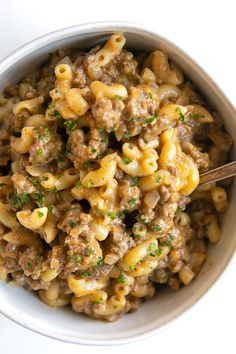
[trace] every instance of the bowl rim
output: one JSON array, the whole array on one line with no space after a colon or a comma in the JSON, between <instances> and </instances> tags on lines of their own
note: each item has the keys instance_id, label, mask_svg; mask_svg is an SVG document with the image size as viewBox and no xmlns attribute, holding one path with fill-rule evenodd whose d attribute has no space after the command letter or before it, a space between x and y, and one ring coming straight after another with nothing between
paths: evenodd
<instances>
[{"instance_id":1,"label":"bowl rim","mask_svg":"<svg viewBox=\"0 0 236 354\"><path fill-rule=\"evenodd\" d=\"M214 81L191 56L170 40L160 35L153 26L145 25L136 22L128 21L97 21L83 23L67 27L44 34L26 43L10 53L0 61L0 75L11 66L28 54L49 44L56 40L68 38L77 34L79 35L88 31L87 33L95 33L100 30L112 30L129 31L138 36L140 32L145 33L150 36L152 36L164 41L180 53L192 63L200 73L206 77L210 85L216 89L221 95L228 106L228 110L235 114L235 110L232 104L220 88ZM150 337L162 331L178 319L180 315L185 315L193 306L197 304L210 289L214 287L233 257L234 251L233 247L222 268L213 280L209 281L208 287L204 288L194 301L178 312L170 319L167 322L156 328L150 329L140 333L117 339L91 339L80 337L76 337L68 335L62 335L53 331L50 333L42 328L25 320L17 315L17 313L0 308L0 313L12 321L31 331L49 338L69 343L94 346L95 345L115 345L126 344Z\"/></svg>"}]
</instances>

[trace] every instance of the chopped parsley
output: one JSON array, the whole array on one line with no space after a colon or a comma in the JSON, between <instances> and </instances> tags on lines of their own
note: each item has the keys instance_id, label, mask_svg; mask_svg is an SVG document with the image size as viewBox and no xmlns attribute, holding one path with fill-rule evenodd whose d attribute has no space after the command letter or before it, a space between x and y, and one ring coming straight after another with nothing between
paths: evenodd
<instances>
[{"instance_id":1,"label":"chopped parsley","mask_svg":"<svg viewBox=\"0 0 236 354\"><path fill-rule=\"evenodd\" d=\"M144 119L144 122L142 123L146 124L151 123L157 118L157 114L155 114L153 115L148 118Z\"/></svg>"},{"instance_id":2,"label":"chopped parsley","mask_svg":"<svg viewBox=\"0 0 236 354\"><path fill-rule=\"evenodd\" d=\"M67 257L67 259L70 263L70 261L79 262L81 261L81 256L79 255L68 254Z\"/></svg>"},{"instance_id":3,"label":"chopped parsley","mask_svg":"<svg viewBox=\"0 0 236 354\"><path fill-rule=\"evenodd\" d=\"M141 215L141 219L144 224L146 225L150 223L149 219L144 216L146 215Z\"/></svg>"},{"instance_id":4,"label":"chopped parsley","mask_svg":"<svg viewBox=\"0 0 236 354\"><path fill-rule=\"evenodd\" d=\"M129 201L129 202L131 206L135 206L137 203L137 199L133 198Z\"/></svg>"},{"instance_id":5,"label":"chopped parsley","mask_svg":"<svg viewBox=\"0 0 236 354\"><path fill-rule=\"evenodd\" d=\"M83 277L89 277L93 274L91 272L85 271L79 274Z\"/></svg>"},{"instance_id":6,"label":"chopped parsley","mask_svg":"<svg viewBox=\"0 0 236 354\"><path fill-rule=\"evenodd\" d=\"M99 299L91 302L94 304L101 304L103 301L102 297Z\"/></svg>"},{"instance_id":7,"label":"chopped parsley","mask_svg":"<svg viewBox=\"0 0 236 354\"><path fill-rule=\"evenodd\" d=\"M120 274L116 279L116 283L124 283L125 281L125 277L121 272Z\"/></svg>"},{"instance_id":8,"label":"chopped parsley","mask_svg":"<svg viewBox=\"0 0 236 354\"><path fill-rule=\"evenodd\" d=\"M27 262L27 268L30 270L32 270L32 263L31 262Z\"/></svg>"},{"instance_id":9,"label":"chopped parsley","mask_svg":"<svg viewBox=\"0 0 236 354\"><path fill-rule=\"evenodd\" d=\"M82 188L82 183L80 179L76 184L76 186L78 189Z\"/></svg>"},{"instance_id":10,"label":"chopped parsley","mask_svg":"<svg viewBox=\"0 0 236 354\"><path fill-rule=\"evenodd\" d=\"M163 249L161 248L157 248L155 251L156 255L159 256L163 253Z\"/></svg>"},{"instance_id":11,"label":"chopped parsley","mask_svg":"<svg viewBox=\"0 0 236 354\"><path fill-rule=\"evenodd\" d=\"M152 93L150 92L149 92L146 94L146 98L149 99L153 99Z\"/></svg>"},{"instance_id":12,"label":"chopped parsley","mask_svg":"<svg viewBox=\"0 0 236 354\"><path fill-rule=\"evenodd\" d=\"M35 203L39 206L37 207L41 207L44 201L45 201L45 197L42 193L38 192L36 192L35 195Z\"/></svg>"},{"instance_id":13,"label":"chopped parsley","mask_svg":"<svg viewBox=\"0 0 236 354\"><path fill-rule=\"evenodd\" d=\"M94 269L96 269L103 264L103 260L102 257L98 256L100 257L97 257L96 263L91 267Z\"/></svg>"},{"instance_id":14,"label":"chopped parsley","mask_svg":"<svg viewBox=\"0 0 236 354\"><path fill-rule=\"evenodd\" d=\"M175 212L175 216L176 216L180 213L181 209L178 207L177 207Z\"/></svg>"},{"instance_id":15,"label":"chopped parsley","mask_svg":"<svg viewBox=\"0 0 236 354\"><path fill-rule=\"evenodd\" d=\"M38 185L38 181L32 176L29 176L28 179L31 183L33 186L37 186Z\"/></svg>"},{"instance_id":16,"label":"chopped parsley","mask_svg":"<svg viewBox=\"0 0 236 354\"><path fill-rule=\"evenodd\" d=\"M135 271L137 269L135 265L131 265L130 268L130 270Z\"/></svg>"},{"instance_id":17,"label":"chopped parsley","mask_svg":"<svg viewBox=\"0 0 236 354\"><path fill-rule=\"evenodd\" d=\"M112 219L112 220L116 219L119 215L119 214L113 211L108 211L107 210L106 215Z\"/></svg>"},{"instance_id":18,"label":"chopped parsley","mask_svg":"<svg viewBox=\"0 0 236 354\"><path fill-rule=\"evenodd\" d=\"M133 187L138 186L139 182L139 177L138 176L134 176L133 178L132 176L132 181L131 186Z\"/></svg>"},{"instance_id":19,"label":"chopped parsley","mask_svg":"<svg viewBox=\"0 0 236 354\"><path fill-rule=\"evenodd\" d=\"M95 252L95 250L89 246L85 249L84 255L86 256L84 257L88 257L92 256Z\"/></svg>"},{"instance_id":20,"label":"chopped parsley","mask_svg":"<svg viewBox=\"0 0 236 354\"><path fill-rule=\"evenodd\" d=\"M67 120L64 122L64 124L66 127L67 131L72 131L77 128L77 122L73 120L69 120L71 119Z\"/></svg>"},{"instance_id":21,"label":"chopped parsley","mask_svg":"<svg viewBox=\"0 0 236 354\"><path fill-rule=\"evenodd\" d=\"M97 151L97 149L93 148L92 149L92 153L96 153Z\"/></svg>"},{"instance_id":22,"label":"chopped parsley","mask_svg":"<svg viewBox=\"0 0 236 354\"><path fill-rule=\"evenodd\" d=\"M211 222L208 223L203 225L203 229L206 233L207 232L211 223Z\"/></svg>"},{"instance_id":23,"label":"chopped parsley","mask_svg":"<svg viewBox=\"0 0 236 354\"><path fill-rule=\"evenodd\" d=\"M70 220L69 222L71 227L73 228L73 227L77 226L77 222L74 220Z\"/></svg>"},{"instance_id":24,"label":"chopped parsley","mask_svg":"<svg viewBox=\"0 0 236 354\"><path fill-rule=\"evenodd\" d=\"M154 225L153 226L153 230L156 231L161 231L162 229L160 225L158 224Z\"/></svg>"},{"instance_id":25,"label":"chopped parsley","mask_svg":"<svg viewBox=\"0 0 236 354\"><path fill-rule=\"evenodd\" d=\"M102 212L98 207L97 205L95 209L96 211L96 212L100 217L102 214Z\"/></svg>"},{"instance_id":26,"label":"chopped parsley","mask_svg":"<svg viewBox=\"0 0 236 354\"><path fill-rule=\"evenodd\" d=\"M38 156L41 157L44 155L43 149L40 148L38 151Z\"/></svg>"},{"instance_id":27,"label":"chopped parsley","mask_svg":"<svg viewBox=\"0 0 236 354\"><path fill-rule=\"evenodd\" d=\"M101 139L101 141L107 145L108 145L108 136L104 129L105 128L100 128L99 131Z\"/></svg>"},{"instance_id":28,"label":"chopped parsley","mask_svg":"<svg viewBox=\"0 0 236 354\"><path fill-rule=\"evenodd\" d=\"M178 106L175 110L175 112L178 112L179 114L178 119L182 122L184 122L185 118L184 119L184 115L179 107Z\"/></svg>"},{"instance_id":29,"label":"chopped parsley","mask_svg":"<svg viewBox=\"0 0 236 354\"><path fill-rule=\"evenodd\" d=\"M90 180L89 180L87 184L87 187L90 188L95 184Z\"/></svg>"},{"instance_id":30,"label":"chopped parsley","mask_svg":"<svg viewBox=\"0 0 236 354\"><path fill-rule=\"evenodd\" d=\"M123 97L118 95L116 95L116 98L119 100L123 100Z\"/></svg>"},{"instance_id":31,"label":"chopped parsley","mask_svg":"<svg viewBox=\"0 0 236 354\"><path fill-rule=\"evenodd\" d=\"M48 212L51 213L53 209L53 206L52 205L48 205L47 208L48 208Z\"/></svg>"},{"instance_id":32,"label":"chopped parsley","mask_svg":"<svg viewBox=\"0 0 236 354\"><path fill-rule=\"evenodd\" d=\"M6 185L5 183L0 183L0 187L2 187Z\"/></svg>"},{"instance_id":33,"label":"chopped parsley","mask_svg":"<svg viewBox=\"0 0 236 354\"><path fill-rule=\"evenodd\" d=\"M134 117L132 118L131 119L132 122L137 122L139 120L135 117Z\"/></svg>"},{"instance_id":34,"label":"chopped parsley","mask_svg":"<svg viewBox=\"0 0 236 354\"><path fill-rule=\"evenodd\" d=\"M57 119L62 119L63 118L60 112L56 110L55 110L53 114L53 116Z\"/></svg>"},{"instance_id":35,"label":"chopped parsley","mask_svg":"<svg viewBox=\"0 0 236 354\"><path fill-rule=\"evenodd\" d=\"M44 215L45 214L41 211L38 211L37 213L39 218L42 218Z\"/></svg>"},{"instance_id":36,"label":"chopped parsley","mask_svg":"<svg viewBox=\"0 0 236 354\"><path fill-rule=\"evenodd\" d=\"M21 208L25 203L29 202L30 198L29 194L25 193L19 194L15 194L14 192L10 192L9 195L9 199L12 205L15 209L21 209Z\"/></svg>"},{"instance_id":37,"label":"chopped parsley","mask_svg":"<svg viewBox=\"0 0 236 354\"><path fill-rule=\"evenodd\" d=\"M161 177L162 176L158 175L155 177L155 181L158 183L160 183L161 179Z\"/></svg>"},{"instance_id":38,"label":"chopped parsley","mask_svg":"<svg viewBox=\"0 0 236 354\"><path fill-rule=\"evenodd\" d=\"M176 237L174 234L170 233L169 232L169 237L171 241L173 241L177 238Z\"/></svg>"},{"instance_id":39,"label":"chopped parsley","mask_svg":"<svg viewBox=\"0 0 236 354\"><path fill-rule=\"evenodd\" d=\"M122 160L122 163L125 165L129 164L131 161L128 157L124 157Z\"/></svg>"},{"instance_id":40,"label":"chopped parsley","mask_svg":"<svg viewBox=\"0 0 236 354\"><path fill-rule=\"evenodd\" d=\"M149 244L151 245L148 246L148 250L147 250L151 256L155 256L154 250L156 246L157 245L153 242Z\"/></svg>"},{"instance_id":41,"label":"chopped parsley","mask_svg":"<svg viewBox=\"0 0 236 354\"><path fill-rule=\"evenodd\" d=\"M123 137L126 139L130 139L131 138L131 134L129 133L125 133Z\"/></svg>"}]
</instances>

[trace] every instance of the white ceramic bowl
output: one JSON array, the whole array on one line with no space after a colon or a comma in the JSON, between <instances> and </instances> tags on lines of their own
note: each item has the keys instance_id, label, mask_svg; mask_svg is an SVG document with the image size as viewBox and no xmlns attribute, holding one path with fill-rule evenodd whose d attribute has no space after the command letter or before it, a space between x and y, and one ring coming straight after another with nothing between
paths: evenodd
<instances>
[{"instance_id":1,"label":"white ceramic bowl","mask_svg":"<svg viewBox=\"0 0 236 354\"><path fill-rule=\"evenodd\" d=\"M60 309L53 309L44 304L32 293L21 288L15 288L1 282L0 287L0 311L10 319L27 328L44 335L57 339L72 343L106 345L125 343L145 337L158 332L161 328L193 305L197 300L203 296L224 270L232 255L236 245L236 221L235 217L236 199L236 189L234 185L231 195L231 202L224 223L222 240L209 248L206 262L201 272L191 284L177 292L163 291L150 301L143 304L137 312L125 315L122 319L114 323L103 323L75 313L68 308ZM0 63L0 91L5 85L18 80L33 67L47 59L49 53L63 46L74 46L91 47L99 42L103 42L113 31L123 31L127 39L127 48L131 49L151 51L156 48L164 49L176 63L180 65L186 74L199 88L212 104L225 118L227 129L236 140L236 112L222 92L203 70L187 55L173 44L161 37L153 30L147 30L140 25L124 22L101 22L80 25L60 30L46 35L35 40L20 48Z\"/></svg>"}]
</instances>

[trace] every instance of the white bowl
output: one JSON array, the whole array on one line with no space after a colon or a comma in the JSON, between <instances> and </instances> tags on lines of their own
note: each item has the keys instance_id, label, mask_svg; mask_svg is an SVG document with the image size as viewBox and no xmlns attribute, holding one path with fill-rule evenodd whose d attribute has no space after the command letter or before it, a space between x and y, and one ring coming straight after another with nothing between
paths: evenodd
<instances>
[{"instance_id":1,"label":"white bowl","mask_svg":"<svg viewBox=\"0 0 236 354\"><path fill-rule=\"evenodd\" d=\"M206 262L201 272L191 284L183 288L178 292L163 291L150 301L143 304L137 312L125 315L122 319L114 323L104 323L75 313L68 308L60 309L53 309L41 302L33 293L21 288L15 288L1 282L0 287L0 311L10 319L27 328L44 335L67 342L94 345L105 345L120 344L143 338L158 332L165 325L191 307L198 299L202 297L211 286L219 277L230 260L236 245L236 221L235 217L236 199L236 189L234 185L231 194L231 202L224 221L223 234L222 238L218 244L209 247ZM203 70L185 53L167 40L161 37L153 30L147 30L140 25L124 22L102 22L79 25L60 30L41 37L20 48L0 63L0 90L6 85L19 79L32 68L36 66L47 58L49 53L63 46L74 46L91 47L104 40L114 31L123 31L127 39L127 47L131 49L151 51L156 48L160 48L168 52L171 58L182 67L185 73L198 87L207 98L214 108L218 110L226 120L226 128L236 140L236 113L233 107L221 91Z\"/></svg>"}]
</instances>

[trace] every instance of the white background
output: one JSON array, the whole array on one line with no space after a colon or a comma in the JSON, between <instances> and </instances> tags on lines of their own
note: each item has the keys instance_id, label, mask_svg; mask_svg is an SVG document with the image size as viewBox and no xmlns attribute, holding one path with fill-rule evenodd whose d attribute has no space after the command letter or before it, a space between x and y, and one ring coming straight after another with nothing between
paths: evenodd
<instances>
[{"instance_id":1,"label":"white background","mask_svg":"<svg viewBox=\"0 0 236 354\"><path fill-rule=\"evenodd\" d=\"M0 59L24 43L50 31L80 23L105 20L128 20L154 26L161 35L174 42L195 59L213 78L222 88L233 104L236 106L236 91L235 87L236 71L236 21L234 5L235 1L199 0L195 1L171 0L148 0L144 2L139 0L120 0L116 1L108 0L84 0L40 0L0 0ZM11 322L0 315L0 353L5 354L35 354L94 353L110 353L114 354L124 352L139 353L153 349L157 352L190 354L201 353L235 353L236 281L236 256L234 258L221 278L205 297L188 312L180 318L166 330L158 335L142 341L120 347L85 347L63 343L43 337L27 330Z\"/></svg>"}]
</instances>

